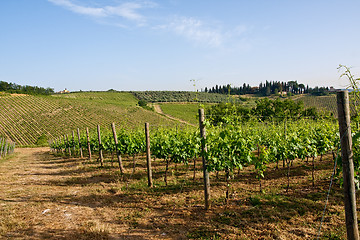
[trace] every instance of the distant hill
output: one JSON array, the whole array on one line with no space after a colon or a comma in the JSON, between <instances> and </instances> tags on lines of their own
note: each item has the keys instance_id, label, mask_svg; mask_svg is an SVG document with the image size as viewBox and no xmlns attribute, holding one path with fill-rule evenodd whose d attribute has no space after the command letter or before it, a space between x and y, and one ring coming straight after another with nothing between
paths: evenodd
<instances>
[{"instance_id":1,"label":"distant hill","mask_svg":"<svg viewBox=\"0 0 360 240\"><path fill-rule=\"evenodd\" d=\"M110 129L110 122L115 122L117 127L132 128L143 127L145 122L155 125L164 125L166 126L178 124L154 112L143 109L137 105L138 101L131 93L121 92L77 92L79 93L61 94L46 96L38 96L22 94L18 94L0 93L0 105L2 108L0 112L0 136L4 136L14 141L19 145L34 145L43 134L49 139L65 134L70 134L78 128L84 133L86 126L90 129L95 130L97 124L101 125L103 130Z\"/></svg>"}]
</instances>

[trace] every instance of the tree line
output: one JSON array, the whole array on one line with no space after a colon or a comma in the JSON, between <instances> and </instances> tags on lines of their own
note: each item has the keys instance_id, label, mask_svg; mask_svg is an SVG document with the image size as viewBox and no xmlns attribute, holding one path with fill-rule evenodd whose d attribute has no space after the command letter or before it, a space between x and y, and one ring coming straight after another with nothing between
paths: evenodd
<instances>
[{"instance_id":1,"label":"tree line","mask_svg":"<svg viewBox=\"0 0 360 240\"><path fill-rule=\"evenodd\" d=\"M328 87L316 87L312 88L307 85L305 85L296 81L281 82L279 81L267 81L264 83L260 82L259 86L252 87L248 84L244 83L242 86L236 87L229 85L231 84L223 85L217 85L213 87L209 88L205 87L204 92L212 93L227 94L233 95L256 94L263 96L269 96L273 94L277 95L290 94L302 94L323 95L327 95L330 91Z\"/></svg>"},{"instance_id":2,"label":"tree line","mask_svg":"<svg viewBox=\"0 0 360 240\"><path fill-rule=\"evenodd\" d=\"M4 92L13 93L25 94L34 95L49 95L54 93L54 89L52 88L44 88L42 87L25 85L25 86L14 83L9 83L4 81L0 81L0 91Z\"/></svg>"}]
</instances>

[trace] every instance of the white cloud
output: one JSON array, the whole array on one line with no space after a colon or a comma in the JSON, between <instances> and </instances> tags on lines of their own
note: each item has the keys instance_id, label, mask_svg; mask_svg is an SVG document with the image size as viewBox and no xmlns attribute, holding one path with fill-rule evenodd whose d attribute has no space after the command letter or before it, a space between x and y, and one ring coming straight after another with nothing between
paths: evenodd
<instances>
[{"instance_id":1,"label":"white cloud","mask_svg":"<svg viewBox=\"0 0 360 240\"><path fill-rule=\"evenodd\" d=\"M176 34L184 37L199 44L205 44L211 47L217 47L222 45L224 41L224 36L219 30L208 27L201 21L197 19L190 17L177 17L169 24L161 27L166 28L172 31Z\"/></svg>"},{"instance_id":2,"label":"white cloud","mask_svg":"<svg viewBox=\"0 0 360 240\"><path fill-rule=\"evenodd\" d=\"M240 25L238 26L233 30L233 34L236 35L241 35L248 31L248 27L244 25Z\"/></svg>"},{"instance_id":3,"label":"white cloud","mask_svg":"<svg viewBox=\"0 0 360 240\"><path fill-rule=\"evenodd\" d=\"M61 6L75 13L76 13L93 17L101 18L112 17L119 17L123 18L127 20L136 22L141 25L146 22L146 18L142 15L137 12L137 10L148 7L153 7L156 5L151 2L136 2L138 3L130 2L124 3L117 6L92 7L78 5L74 3L70 0L47 0L56 5Z\"/></svg>"},{"instance_id":4,"label":"white cloud","mask_svg":"<svg viewBox=\"0 0 360 240\"><path fill-rule=\"evenodd\" d=\"M158 6L156 3L145 0L133 1L127 0L129 1L116 6L90 6L78 3L81 1L69 0L48 0L49 2L67 9L75 13L88 16L95 18L97 22L124 28L127 28L128 21L134 23L138 26L146 26L156 30L164 30L172 33L200 46L215 48L224 47L229 48L233 48L233 45L238 45L240 40L239 37L249 30L246 26L242 25L237 26L232 29L226 31L219 23L208 23L200 20L194 17L176 16L171 17L165 24L155 26L151 26L152 24L147 22L148 18L144 15L139 13L141 9L150 8L154 8ZM150 19L156 19L161 21L165 21L166 17L158 16Z\"/></svg>"},{"instance_id":5,"label":"white cloud","mask_svg":"<svg viewBox=\"0 0 360 240\"><path fill-rule=\"evenodd\" d=\"M121 5L114 7L108 6L104 8L106 12L110 15L115 15L120 16L129 20L138 21L144 21L144 17L141 15L135 12L136 9L141 9L143 6L137 3L125 3Z\"/></svg>"},{"instance_id":6,"label":"white cloud","mask_svg":"<svg viewBox=\"0 0 360 240\"><path fill-rule=\"evenodd\" d=\"M244 38L243 40L244 35L249 31L248 27L244 25L239 25L231 29L225 29L218 23L214 24L210 24L202 21L193 17L174 17L172 21L168 24L158 26L153 29L160 29L169 31L173 33L199 45L208 47L217 48L230 49L239 48L238 44L243 44Z\"/></svg>"}]
</instances>

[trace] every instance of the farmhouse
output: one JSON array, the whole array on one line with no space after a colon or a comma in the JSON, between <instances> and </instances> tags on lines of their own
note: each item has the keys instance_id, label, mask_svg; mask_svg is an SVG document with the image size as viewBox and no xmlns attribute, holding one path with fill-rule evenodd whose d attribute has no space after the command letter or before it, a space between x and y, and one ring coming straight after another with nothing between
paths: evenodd
<instances>
[{"instance_id":1,"label":"farmhouse","mask_svg":"<svg viewBox=\"0 0 360 240\"><path fill-rule=\"evenodd\" d=\"M56 93L63 94L70 93L70 91L65 88L64 90L58 92Z\"/></svg>"}]
</instances>

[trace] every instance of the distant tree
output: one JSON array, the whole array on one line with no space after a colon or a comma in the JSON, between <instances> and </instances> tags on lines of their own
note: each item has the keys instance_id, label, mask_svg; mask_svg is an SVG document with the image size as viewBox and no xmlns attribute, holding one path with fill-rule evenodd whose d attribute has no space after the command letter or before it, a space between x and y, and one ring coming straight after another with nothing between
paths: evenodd
<instances>
[{"instance_id":1,"label":"distant tree","mask_svg":"<svg viewBox=\"0 0 360 240\"><path fill-rule=\"evenodd\" d=\"M302 84L297 85L299 86L300 94L304 93L305 91L305 86L306 85Z\"/></svg>"},{"instance_id":2,"label":"distant tree","mask_svg":"<svg viewBox=\"0 0 360 240\"><path fill-rule=\"evenodd\" d=\"M275 88L274 93L276 96L277 94L278 96L279 92L278 88Z\"/></svg>"},{"instance_id":3,"label":"distant tree","mask_svg":"<svg viewBox=\"0 0 360 240\"><path fill-rule=\"evenodd\" d=\"M270 86L267 86L265 89L265 96L270 96L271 95L271 91Z\"/></svg>"},{"instance_id":4,"label":"distant tree","mask_svg":"<svg viewBox=\"0 0 360 240\"><path fill-rule=\"evenodd\" d=\"M4 81L0 81L0 91L3 91L13 93L20 93L29 94L36 95L34 94L45 95L52 94L54 93L54 89L50 88L46 88L34 86L31 86L27 85L23 86L13 83L8 83Z\"/></svg>"},{"instance_id":5,"label":"distant tree","mask_svg":"<svg viewBox=\"0 0 360 240\"><path fill-rule=\"evenodd\" d=\"M299 87L297 81L288 81L289 91L293 93L293 94L297 94L298 92Z\"/></svg>"}]
</instances>

